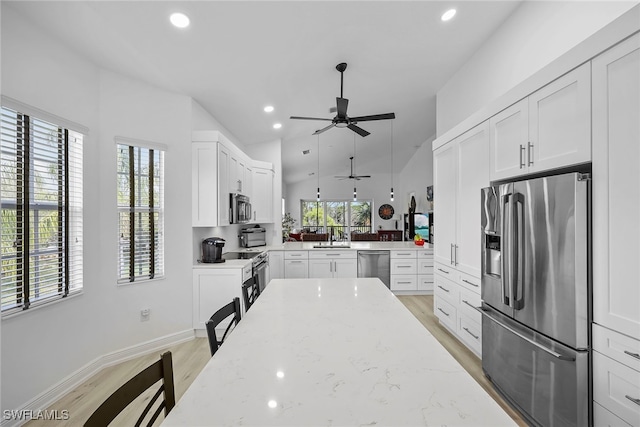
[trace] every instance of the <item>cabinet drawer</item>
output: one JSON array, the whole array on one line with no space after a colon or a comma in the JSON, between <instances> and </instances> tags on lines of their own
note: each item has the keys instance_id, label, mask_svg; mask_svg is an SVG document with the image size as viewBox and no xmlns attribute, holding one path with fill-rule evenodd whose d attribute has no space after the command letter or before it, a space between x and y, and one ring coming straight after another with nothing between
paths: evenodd
<instances>
[{"instance_id":1,"label":"cabinet drawer","mask_svg":"<svg viewBox=\"0 0 640 427\"><path fill-rule=\"evenodd\" d=\"M455 307L436 295L434 299L434 312L440 321L442 323L449 327L452 331L456 331L457 315Z\"/></svg>"},{"instance_id":2,"label":"cabinet drawer","mask_svg":"<svg viewBox=\"0 0 640 427\"><path fill-rule=\"evenodd\" d=\"M418 259L418 274L433 274L433 259Z\"/></svg>"},{"instance_id":3,"label":"cabinet drawer","mask_svg":"<svg viewBox=\"0 0 640 427\"><path fill-rule=\"evenodd\" d=\"M357 251L328 250L313 250L308 252L309 259L328 258L338 258L357 259Z\"/></svg>"},{"instance_id":4,"label":"cabinet drawer","mask_svg":"<svg viewBox=\"0 0 640 427\"><path fill-rule=\"evenodd\" d=\"M431 291L433 291L434 287L434 280L433 275L418 275L418 290Z\"/></svg>"},{"instance_id":5,"label":"cabinet drawer","mask_svg":"<svg viewBox=\"0 0 640 427\"><path fill-rule=\"evenodd\" d=\"M470 319L465 314L460 314L458 317L458 329L457 331L458 335L468 347L478 355L481 355L482 342L481 333L481 324Z\"/></svg>"},{"instance_id":6,"label":"cabinet drawer","mask_svg":"<svg viewBox=\"0 0 640 427\"><path fill-rule=\"evenodd\" d=\"M285 251L284 258L287 259L308 259L308 251Z\"/></svg>"},{"instance_id":7,"label":"cabinet drawer","mask_svg":"<svg viewBox=\"0 0 640 427\"><path fill-rule=\"evenodd\" d=\"M457 306L459 297L459 288L457 284L439 276L434 276L434 294L440 298L447 300L451 304Z\"/></svg>"},{"instance_id":8,"label":"cabinet drawer","mask_svg":"<svg viewBox=\"0 0 640 427\"><path fill-rule=\"evenodd\" d=\"M435 263L434 266L434 273L442 276L454 281L456 280L456 270L451 267L441 263Z\"/></svg>"},{"instance_id":9,"label":"cabinet drawer","mask_svg":"<svg viewBox=\"0 0 640 427\"><path fill-rule=\"evenodd\" d=\"M626 427L631 425L625 422L621 419L597 403L594 402L593 406L594 416L594 421L593 425L599 427Z\"/></svg>"},{"instance_id":10,"label":"cabinet drawer","mask_svg":"<svg viewBox=\"0 0 640 427\"><path fill-rule=\"evenodd\" d=\"M416 250L391 250L391 251L390 255L391 259L398 258L417 258L417 254Z\"/></svg>"},{"instance_id":11,"label":"cabinet drawer","mask_svg":"<svg viewBox=\"0 0 640 427\"><path fill-rule=\"evenodd\" d=\"M481 299L480 295L470 291L467 289L461 288L459 291L459 310L463 313L468 317L479 324L481 324L482 320L482 314L474 307L479 307L481 304Z\"/></svg>"},{"instance_id":12,"label":"cabinet drawer","mask_svg":"<svg viewBox=\"0 0 640 427\"><path fill-rule=\"evenodd\" d=\"M618 416L628 423L635 426L640 426L640 372L630 368L593 350L593 370L594 374L593 385L594 400L614 414Z\"/></svg>"},{"instance_id":13,"label":"cabinet drawer","mask_svg":"<svg viewBox=\"0 0 640 427\"><path fill-rule=\"evenodd\" d=\"M634 339L610 330L601 326L596 324L592 324L592 329L593 349L635 370L640 371L640 341Z\"/></svg>"},{"instance_id":14,"label":"cabinet drawer","mask_svg":"<svg viewBox=\"0 0 640 427\"><path fill-rule=\"evenodd\" d=\"M433 254L433 250L431 249L427 250L423 249L422 250L418 250L416 251L418 259L429 259L433 260L434 255Z\"/></svg>"},{"instance_id":15,"label":"cabinet drawer","mask_svg":"<svg viewBox=\"0 0 640 427\"><path fill-rule=\"evenodd\" d=\"M402 274L413 275L417 274L417 259L391 259L390 263L391 269L391 274Z\"/></svg>"},{"instance_id":16,"label":"cabinet drawer","mask_svg":"<svg viewBox=\"0 0 640 427\"><path fill-rule=\"evenodd\" d=\"M392 291L397 290L417 290L418 288L417 280L417 276L413 275L395 275L391 274L391 283L390 288Z\"/></svg>"},{"instance_id":17,"label":"cabinet drawer","mask_svg":"<svg viewBox=\"0 0 640 427\"><path fill-rule=\"evenodd\" d=\"M462 286L480 295L480 289L481 279L462 272L458 272L458 283Z\"/></svg>"}]
</instances>

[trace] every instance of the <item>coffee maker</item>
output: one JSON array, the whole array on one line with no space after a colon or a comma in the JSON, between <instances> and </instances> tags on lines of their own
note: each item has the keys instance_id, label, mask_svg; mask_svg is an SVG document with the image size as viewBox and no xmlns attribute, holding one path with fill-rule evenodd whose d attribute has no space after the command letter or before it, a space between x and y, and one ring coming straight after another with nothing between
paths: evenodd
<instances>
[{"instance_id":1,"label":"coffee maker","mask_svg":"<svg viewBox=\"0 0 640 427\"><path fill-rule=\"evenodd\" d=\"M201 245L202 249L201 263L221 263L226 261L222 257L222 249L225 244L225 240L221 238L217 237L211 237L203 240Z\"/></svg>"}]
</instances>

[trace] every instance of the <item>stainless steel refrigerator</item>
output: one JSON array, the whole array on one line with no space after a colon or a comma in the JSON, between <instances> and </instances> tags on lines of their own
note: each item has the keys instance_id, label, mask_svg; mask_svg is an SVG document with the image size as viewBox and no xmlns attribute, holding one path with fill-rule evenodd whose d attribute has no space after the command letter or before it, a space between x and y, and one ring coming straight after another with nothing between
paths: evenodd
<instances>
[{"instance_id":1,"label":"stainless steel refrigerator","mask_svg":"<svg viewBox=\"0 0 640 427\"><path fill-rule=\"evenodd\" d=\"M586 426L591 424L589 365L591 298L589 255L590 233L590 182L588 174L571 173L497 185L482 189L482 370L501 394L524 415L530 424L544 426Z\"/></svg>"}]
</instances>

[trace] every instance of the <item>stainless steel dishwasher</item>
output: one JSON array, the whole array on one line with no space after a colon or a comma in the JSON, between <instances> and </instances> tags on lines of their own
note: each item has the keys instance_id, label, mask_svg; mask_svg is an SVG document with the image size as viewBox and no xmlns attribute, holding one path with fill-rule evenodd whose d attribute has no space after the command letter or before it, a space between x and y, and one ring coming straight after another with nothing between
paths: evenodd
<instances>
[{"instance_id":1,"label":"stainless steel dishwasher","mask_svg":"<svg viewBox=\"0 0 640 427\"><path fill-rule=\"evenodd\" d=\"M378 278L390 289L390 252L381 250L363 250L358 251L357 274L358 277L374 277Z\"/></svg>"}]
</instances>

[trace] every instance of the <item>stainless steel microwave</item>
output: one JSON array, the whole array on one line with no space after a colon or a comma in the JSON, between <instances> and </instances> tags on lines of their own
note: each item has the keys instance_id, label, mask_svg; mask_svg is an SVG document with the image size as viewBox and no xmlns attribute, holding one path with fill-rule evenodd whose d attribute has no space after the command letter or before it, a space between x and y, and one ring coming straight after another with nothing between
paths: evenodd
<instances>
[{"instance_id":1,"label":"stainless steel microwave","mask_svg":"<svg viewBox=\"0 0 640 427\"><path fill-rule=\"evenodd\" d=\"M238 193L230 193L230 223L235 224L247 223L251 220L252 216L252 210L250 201L249 197Z\"/></svg>"}]
</instances>

